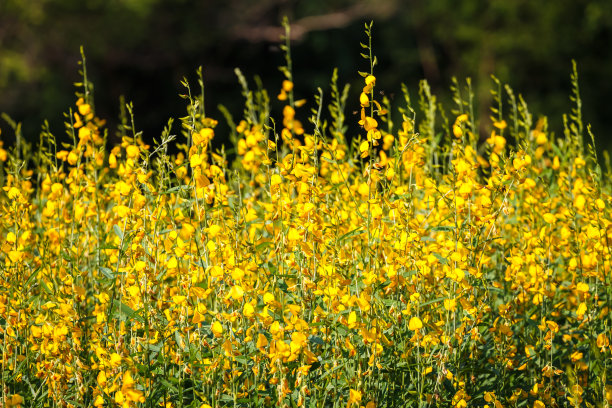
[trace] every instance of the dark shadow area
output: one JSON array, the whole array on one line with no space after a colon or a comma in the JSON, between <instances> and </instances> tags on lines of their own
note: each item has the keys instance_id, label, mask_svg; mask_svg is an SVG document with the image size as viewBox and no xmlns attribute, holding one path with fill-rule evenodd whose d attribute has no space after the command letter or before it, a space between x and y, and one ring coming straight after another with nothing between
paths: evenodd
<instances>
[{"instance_id":1,"label":"dark shadow area","mask_svg":"<svg viewBox=\"0 0 612 408\"><path fill-rule=\"evenodd\" d=\"M392 99L401 93L400 84L405 82L415 98L419 79L426 78L443 101L449 99L451 78L472 77L482 118L488 116L492 73L523 95L535 117L546 114L556 135L562 132L562 115L572 108L569 100L571 60L577 60L586 122L591 123L600 148L611 148L612 120L607 102L612 93L609 75L612 70L612 4L608 0L537 2L519 0L514 2L474 0L464 2L411 0L308 1L286 0L211 0L200 2L177 0L121 0L99 1L6 0L0 3L0 111L23 123L24 135L36 141L44 118L49 120L53 133L60 139L63 133L63 114L75 103L73 83L79 81L79 46L85 47L89 79L95 84L95 104L98 115L107 120L111 142L118 142L115 135L118 122L120 95L133 102L137 129L142 130L147 141L159 136L169 117L181 117L185 111L180 82L185 76L196 90L196 68L202 65L205 77L207 114L220 121L216 143L224 143L224 119L216 107L223 103L238 121L242 111L242 99L234 68L239 67L250 81L257 74L272 96L274 111L280 111L282 104L274 100L283 78L277 67L285 62L279 47L282 17L287 15L292 23L292 45L296 96L312 100L318 86L327 92L333 68L338 67L340 83L354 84L347 114L358 107L356 96L362 81L356 71L367 70L366 62L359 56L364 22L374 20L374 50L379 59L377 87ZM0 120L5 142L11 143L8 125Z\"/></svg>"}]
</instances>

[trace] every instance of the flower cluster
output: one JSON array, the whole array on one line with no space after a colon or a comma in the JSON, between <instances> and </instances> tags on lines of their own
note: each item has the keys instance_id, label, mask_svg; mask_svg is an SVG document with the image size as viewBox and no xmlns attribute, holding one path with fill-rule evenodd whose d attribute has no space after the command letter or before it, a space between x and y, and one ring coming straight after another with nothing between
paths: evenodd
<instances>
[{"instance_id":1,"label":"flower cluster","mask_svg":"<svg viewBox=\"0 0 612 408\"><path fill-rule=\"evenodd\" d=\"M0 198L0 358L0 406L114 407L319 406L365 407L404 406L607 406L612 403L611 366L612 226L610 186L590 153L584 151L578 115L571 115L565 139L554 139L542 119L534 125L526 108L508 118L495 117L489 137L479 144L471 106L461 100L453 122L436 121L437 102L423 82L418 116L407 94L398 129L374 96L375 77L369 73L356 103L361 109L357 136L348 135L343 113L345 100L333 79L329 121L324 119L319 98L308 130L297 118L301 104L293 101L293 81L284 80L280 92L282 127L273 126L265 92L249 90L245 115L235 128L235 158L230 165L224 151L212 151L217 121L205 115L199 100L189 98L188 114L181 122L184 140L177 155L169 155L170 131L152 147L134 130L124 125L120 144L107 147L105 123L96 117L93 103L80 97L66 127L75 143L61 149L49 133L44 133L37 154L24 143L13 149L0 147L2 191Z\"/></svg>"}]
</instances>

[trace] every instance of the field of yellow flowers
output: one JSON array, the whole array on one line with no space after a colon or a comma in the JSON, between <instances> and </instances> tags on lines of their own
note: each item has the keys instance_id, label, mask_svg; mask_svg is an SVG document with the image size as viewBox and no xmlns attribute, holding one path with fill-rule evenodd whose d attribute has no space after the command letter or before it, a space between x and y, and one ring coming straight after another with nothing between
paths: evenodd
<instances>
[{"instance_id":1,"label":"field of yellow flowers","mask_svg":"<svg viewBox=\"0 0 612 408\"><path fill-rule=\"evenodd\" d=\"M1 251L0 256L0 407L406 407L607 407L612 404L611 303L612 229L610 172L600 169L588 127L583 126L575 65L572 76L574 109L564 118L565 133L556 137L549 132L546 118L534 119L522 98L495 80L490 127L481 141L470 82L453 84L454 107L444 111L424 81L415 102L404 88L402 106L394 107L377 90L369 24L363 57L369 65L358 100L351 100L334 71L329 92L319 90L306 106L294 93L289 43L283 45L286 57L283 80L273 98L263 89L250 90L246 79L237 71L245 99L244 116L235 123L226 111L232 145L214 152L211 146L218 120L204 114L204 94L194 94L186 81L187 116L181 118L179 136L172 135L172 122L153 146L146 145L135 127L130 104L122 121L122 144L108 147L106 123L96 116L86 70L76 104L66 116L66 129L74 143L63 146L45 129L35 147L22 141L18 124L3 129L4 139L16 136L15 146L0 148L1 171L0 214ZM346 134L349 121L359 121L360 133ZM402 123L392 123L398 108ZM273 119L276 108L282 108L282 117ZM344 112L358 109L355 117Z\"/></svg>"}]
</instances>

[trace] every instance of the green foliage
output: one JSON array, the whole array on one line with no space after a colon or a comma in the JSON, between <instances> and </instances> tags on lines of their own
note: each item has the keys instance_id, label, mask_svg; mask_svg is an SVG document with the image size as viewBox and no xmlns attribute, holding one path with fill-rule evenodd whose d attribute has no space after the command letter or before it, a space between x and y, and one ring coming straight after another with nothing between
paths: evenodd
<instances>
[{"instance_id":1,"label":"green foliage","mask_svg":"<svg viewBox=\"0 0 612 408\"><path fill-rule=\"evenodd\" d=\"M563 137L555 137L544 117L534 121L523 96L495 76L480 116L472 81L452 80L450 104L437 96L429 81L421 80L416 105L403 85L401 106L378 90L386 75L373 52L372 22L365 25L366 44L360 44L370 72L351 71L362 90L357 98L338 86L338 70L333 69L329 90L318 87L311 100L303 99L291 49L291 27L284 21L283 61L275 100L257 76L253 86L239 68L235 70L243 97L242 114L235 120L230 109L222 108L232 146L216 148L211 141L224 132L211 109L205 109L204 69L198 69L196 90L183 78L183 114L167 121L160 138L149 144L137 126L134 104L122 102L116 145L108 140L108 124L100 118L83 51L76 103L63 117L68 142L59 142L46 122L37 145L24 140L21 123L4 114L3 136L17 140L13 146L0 145L0 379L1 406L274 407L534 406L609 406L611 402L612 253L611 184L598 165L592 133L583 116L576 63L570 77L572 109L564 118Z\"/></svg>"}]
</instances>

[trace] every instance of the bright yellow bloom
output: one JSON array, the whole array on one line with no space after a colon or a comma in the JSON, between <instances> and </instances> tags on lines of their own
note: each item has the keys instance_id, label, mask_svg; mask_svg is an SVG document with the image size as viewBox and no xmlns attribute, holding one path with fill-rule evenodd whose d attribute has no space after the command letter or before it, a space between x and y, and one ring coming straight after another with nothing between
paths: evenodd
<instances>
[{"instance_id":1,"label":"bright yellow bloom","mask_svg":"<svg viewBox=\"0 0 612 408\"><path fill-rule=\"evenodd\" d=\"M223 331L223 327L219 321L216 321L212 324L211 329L213 333L216 337L221 337L222 334L224 330Z\"/></svg>"},{"instance_id":2,"label":"bright yellow bloom","mask_svg":"<svg viewBox=\"0 0 612 408\"><path fill-rule=\"evenodd\" d=\"M126 151L128 158L133 159L137 158L139 156L140 152L140 150L138 146L133 145L129 145L126 149Z\"/></svg>"},{"instance_id":3,"label":"bright yellow bloom","mask_svg":"<svg viewBox=\"0 0 612 408\"><path fill-rule=\"evenodd\" d=\"M358 405L361 401L362 397L362 393L358 390L350 389L349 392L349 397L347 405L347 408L349 408L355 404Z\"/></svg>"},{"instance_id":4,"label":"bright yellow bloom","mask_svg":"<svg viewBox=\"0 0 612 408\"><path fill-rule=\"evenodd\" d=\"M409 322L409 329L413 331L417 331L421 329L423 326L423 324L420 318L416 316L415 316L411 318Z\"/></svg>"},{"instance_id":5,"label":"bright yellow bloom","mask_svg":"<svg viewBox=\"0 0 612 408\"><path fill-rule=\"evenodd\" d=\"M370 104L369 98L367 94L363 92L360 95L360 103L362 107L368 107Z\"/></svg>"},{"instance_id":6,"label":"bright yellow bloom","mask_svg":"<svg viewBox=\"0 0 612 408\"><path fill-rule=\"evenodd\" d=\"M244 307L243 308L243 314L244 316L249 318L253 316L255 311L253 305L250 303L245 303Z\"/></svg>"}]
</instances>

